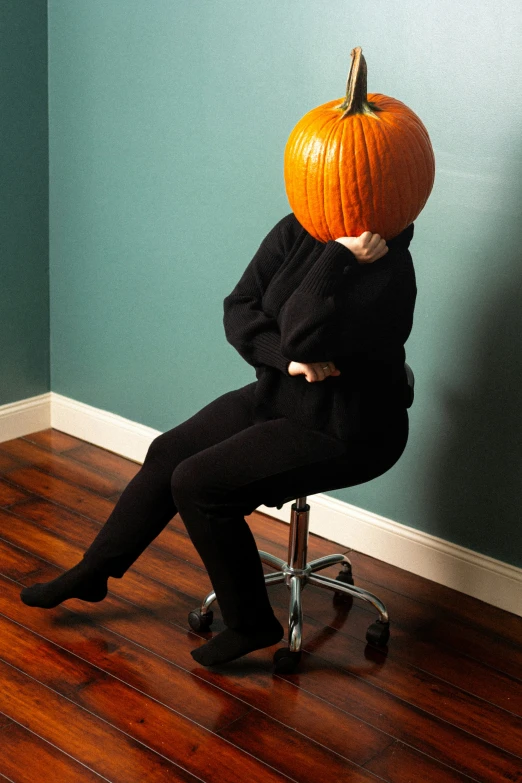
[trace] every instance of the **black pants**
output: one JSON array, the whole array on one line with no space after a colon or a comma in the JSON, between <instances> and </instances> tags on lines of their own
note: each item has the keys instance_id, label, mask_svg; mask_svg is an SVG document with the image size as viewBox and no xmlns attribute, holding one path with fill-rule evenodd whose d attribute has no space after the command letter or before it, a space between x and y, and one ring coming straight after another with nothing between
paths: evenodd
<instances>
[{"instance_id":1,"label":"black pants","mask_svg":"<svg viewBox=\"0 0 522 783\"><path fill-rule=\"evenodd\" d=\"M274 494L296 497L362 483L383 474L399 459L406 445L409 426L407 410L400 411L397 420L384 432L354 439L348 443L280 418L254 423L253 408L255 382L221 395L184 422L155 438L149 447L143 466L126 487L111 514L83 557L86 562L112 576L121 577L130 566L178 512L208 572L225 624L232 629L254 625L273 614L264 580L262 565L251 530L244 518Z\"/></svg>"}]
</instances>

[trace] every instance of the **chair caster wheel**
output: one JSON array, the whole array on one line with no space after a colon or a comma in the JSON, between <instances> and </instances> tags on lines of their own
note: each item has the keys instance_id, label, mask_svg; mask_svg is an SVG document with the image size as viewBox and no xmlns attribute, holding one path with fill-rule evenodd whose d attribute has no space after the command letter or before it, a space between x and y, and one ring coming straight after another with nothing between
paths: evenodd
<instances>
[{"instance_id":1,"label":"chair caster wheel","mask_svg":"<svg viewBox=\"0 0 522 783\"><path fill-rule=\"evenodd\" d=\"M275 652L273 657L274 667L274 672L279 673L291 673L295 671L301 659L302 655L302 651L292 652L287 646L279 649Z\"/></svg>"},{"instance_id":2,"label":"chair caster wheel","mask_svg":"<svg viewBox=\"0 0 522 783\"><path fill-rule=\"evenodd\" d=\"M343 591L334 591L334 603L352 606L353 602L353 596ZM346 568L339 572L335 580L345 584L354 585L353 575L351 569Z\"/></svg>"},{"instance_id":3,"label":"chair caster wheel","mask_svg":"<svg viewBox=\"0 0 522 783\"><path fill-rule=\"evenodd\" d=\"M191 628L196 631L205 631L209 628L212 623L213 619L213 611L209 610L206 614L202 614L200 610L194 610L189 613L188 617L188 621Z\"/></svg>"},{"instance_id":4,"label":"chair caster wheel","mask_svg":"<svg viewBox=\"0 0 522 783\"><path fill-rule=\"evenodd\" d=\"M337 581L352 585L353 587L354 583L353 576L351 568L346 567L337 574L336 581Z\"/></svg>"},{"instance_id":5,"label":"chair caster wheel","mask_svg":"<svg viewBox=\"0 0 522 783\"><path fill-rule=\"evenodd\" d=\"M389 622L382 622L378 620L369 626L366 633L366 639L368 643L384 647L387 643L390 637Z\"/></svg>"}]
</instances>

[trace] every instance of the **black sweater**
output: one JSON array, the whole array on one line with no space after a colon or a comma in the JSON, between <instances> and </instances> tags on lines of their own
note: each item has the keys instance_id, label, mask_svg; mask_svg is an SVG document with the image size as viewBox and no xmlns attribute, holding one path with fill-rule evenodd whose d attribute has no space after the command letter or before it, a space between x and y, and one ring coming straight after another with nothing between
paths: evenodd
<instances>
[{"instance_id":1,"label":"black sweater","mask_svg":"<svg viewBox=\"0 0 522 783\"><path fill-rule=\"evenodd\" d=\"M309 428L322 431L342 440L349 440L352 435L385 428L406 408L407 386L404 345L410 335L417 292L414 268L408 247L413 236L414 223L387 243L389 249L385 256L370 264L359 264L350 249L333 240L323 243L310 236L291 212L279 221L266 236L232 292L224 300L224 327L227 340L256 371L257 382L255 390L256 421L284 416ZM332 361L341 372L340 376L328 376L322 381L307 382L305 375L290 376L287 370L290 361L309 363Z\"/></svg>"}]
</instances>

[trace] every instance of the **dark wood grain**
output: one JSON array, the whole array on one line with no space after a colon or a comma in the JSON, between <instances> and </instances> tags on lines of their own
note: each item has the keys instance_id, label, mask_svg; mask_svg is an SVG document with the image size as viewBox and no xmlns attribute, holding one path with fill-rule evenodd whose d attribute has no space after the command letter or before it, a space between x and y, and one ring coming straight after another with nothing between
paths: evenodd
<instances>
[{"instance_id":1,"label":"dark wood grain","mask_svg":"<svg viewBox=\"0 0 522 783\"><path fill-rule=\"evenodd\" d=\"M60 741L59 732L61 720L73 712L77 723L82 724L92 732L95 719L97 732L106 725L119 730L120 734L146 746L150 750L167 759L184 771L206 780L221 781L221 768L233 769L239 780L273 783L284 781L284 777L249 755L239 752L237 747L167 706L160 700L146 695L147 672L143 671L138 682L133 686L18 625L0 617L0 679L8 684L0 698L0 709L11 718L21 710L28 721L27 707L37 701L45 711L47 699L54 704L58 713L46 728L38 721L38 733L44 730L56 745ZM109 656L114 650L109 649L104 651ZM126 673L123 665L120 676ZM73 710L77 704L82 710ZM13 681L18 686L15 692Z\"/></svg>"},{"instance_id":2,"label":"dark wood grain","mask_svg":"<svg viewBox=\"0 0 522 783\"><path fill-rule=\"evenodd\" d=\"M16 606L15 596L19 592L16 585L0 577L3 594L0 598L0 628L5 635L0 641L0 657L15 665L17 656L24 645L23 637L19 644L13 639L15 652L8 649L8 640L14 632L9 623L15 623L70 652L106 673L123 678L127 684L166 704L202 726L216 731L241 717L250 709L248 705L222 691L218 690L203 682L195 682L190 673L134 643L92 622L53 610L53 623L40 611L35 610L29 614L23 604ZM121 602L117 602L121 611L125 609ZM197 638L194 634L193 646L197 646Z\"/></svg>"},{"instance_id":3,"label":"dark wood grain","mask_svg":"<svg viewBox=\"0 0 522 783\"><path fill-rule=\"evenodd\" d=\"M102 783L105 779L58 749L53 744L46 742L36 734L16 723L8 721L7 725L0 729L0 769L7 777L0 775L0 780L10 779L19 783Z\"/></svg>"},{"instance_id":4,"label":"dark wood grain","mask_svg":"<svg viewBox=\"0 0 522 783\"><path fill-rule=\"evenodd\" d=\"M0 455L0 475L16 467L18 467L22 464L18 460L10 456L9 454L2 452ZM20 440L14 442L21 442Z\"/></svg>"},{"instance_id":5,"label":"dark wood grain","mask_svg":"<svg viewBox=\"0 0 522 783\"><path fill-rule=\"evenodd\" d=\"M65 456L42 448L37 445L21 440L14 440L2 444L2 453L12 457L20 463L31 465L39 468L42 472L49 473L54 477L63 479L72 484L77 484L88 490L104 497L108 497L122 491L128 482L124 478L108 475L100 470L77 461L72 457L78 450L67 451Z\"/></svg>"},{"instance_id":6,"label":"dark wood grain","mask_svg":"<svg viewBox=\"0 0 522 783\"><path fill-rule=\"evenodd\" d=\"M64 452L76 448L85 442L68 434L52 428L48 428L25 436L21 440L38 444L56 453Z\"/></svg>"},{"instance_id":7,"label":"dark wood grain","mask_svg":"<svg viewBox=\"0 0 522 783\"><path fill-rule=\"evenodd\" d=\"M28 494L18 486L14 485L10 482L4 481L0 479L0 507L9 507L27 498Z\"/></svg>"},{"instance_id":8,"label":"dark wood grain","mask_svg":"<svg viewBox=\"0 0 522 783\"><path fill-rule=\"evenodd\" d=\"M5 473L5 485L9 481L15 489L26 491L47 499L99 521L105 521L113 507L113 503L93 492L88 491L78 484L74 484L32 466L25 466ZM16 501L12 500L10 505Z\"/></svg>"},{"instance_id":9,"label":"dark wood grain","mask_svg":"<svg viewBox=\"0 0 522 783\"><path fill-rule=\"evenodd\" d=\"M12 667L0 660L0 710L18 723L109 780L124 783L140 783L144 780L159 781L179 781L195 783L196 778L144 744L132 738L127 732L119 730L63 696L54 689L47 687L24 673L21 669ZM62 672L57 684L66 678L66 672Z\"/></svg>"},{"instance_id":10,"label":"dark wood grain","mask_svg":"<svg viewBox=\"0 0 522 783\"><path fill-rule=\"evenodd\" d=\"M332 603L331 594L308 584L304 594L304 643L300 671L291 675L273 675L271 657L278 644L213 670L197 665L189 651L212 635L192 632L186 618L212 586L178 514L120 580L110 579L108 597L97 605L73 599L50 611L26 607L19 599L20 586L51 579L79 560L140 465L67 435L49 430L0 445L0 677L0 732L12 731L11 747L31 747L32 753L65 772L53 778L66 780L70 764L78 764L85 780L190 780L235 781L245 779L314 781L332 775L339 780L442 783L522 781L522 735L521 618L362 554L350 551L356 583L377 594L388 606L392 622L391 639L385 652L365 645L366 626L376 618L373 608L356 599L350 612ZM285 558L289 526L255 511L248 519L259 547ZM284 584L268 588L275 612L287 628L288 590ZM311 534L308 558L345 551L344 547ZM29 762L16 771L0 762L0 775L15 780L31 779ZM214 633L223 627L218 605L214 604ZM337 567L322 572L335 577Z\"/></svg>"},{"instance_id":11,"label":"dark wood grain","mask_svg":"<svg viewBox=\"0 0 522 783\"><path fill-rule=\"evenodd\" d=\"M124 458L112 452L107 451L97 446L86 443L81 444L83 445L67 451L67 456L75 460L75 461L96 469L121 480L124 486L135 476L142 464Z\"/></svg>"},{"instance_id":12,"label":"dark wood grain","mask_svg":"<svg viewBox=\"0 0 522 783\"><path fill-rule=\"evenodd\" d=\"M404 723L408 723L411 734L409 736L410 740L424 743L423 734L429 735L438 732L440 736L436 737L439 751L443 750L446 743L452 738L453 744L455 746L455 732L444 733L444 729L446 728L444 724L437 724L437 721L430 721L428 717L419 712L414 714L406 721L406 714L403 719ZM117 630L123 635L134 637L139 642L151 648L157 638L158 633L157 624L157 619L151 618L151 622L141 629L142 633L140 635L138 626L143 626L143 615L142 611L137 618L128 611L121 613L122 619L118 621L118 626ZM168 658L169 655L176 660L180 660L184 649L181 647L179 634L177 634L177 638L174 642L171 634L169 634L166 641L160 643L159 651ZM80 601L68 601L67 605L77 605L81 607L80 611L85 611L89 616L93 616L93 610L98 610L102 612L99 622L106 622L103 616L103 607L105 602L99 605L94 606L89 606ZM488 761L491 754L493 760L498 760L498 754L494 753L487 753L490 749L486 746L482 748L479 744L474 746L474 755L484 758ZM153 586L151 590L135 590L136 594L143 596L148 595L151 600L150 604L153 608L156 604L156 613L161 615L161 605L159 601L154 601L152 595L150 595L154 588ZM349 685L354 686L353 682L342 687L348 694L347 702L340 705L346 712L354 712L353 706L351 706L350 689ZM386 717L393 722L393 702L388 703L388 710L385 702L383 706L385 707L382 724L384 727L386 722ZM350 737L354 741L355 745L360 747L361 738L360 733L346 731L346 726L343 726L345 737ZM231 683L230 670L223 678L221 685L223 687L230 687ZM365 747L365 751L370 758L375 755L375 746L374 743ZM319 681L316 691L319 698L325 698L324 689ZM339 737L340 741L338 752L343 752L342 741L342 731ZM313 707L307 711L309 720L314 713ZM122 587L127 579L131 576L130 571L121 582ZM457 745L454 761L458 761L459 752ZM290 701L286 698L281 702L285 707ZM110 626L114 627L112 612L110 618ZM266 679L266 689L268 689L270 680ZM364 722L364 711L359 715ZM190 600L186 605L187 612L190 607ZM306 689L315 684L310 681ZM408 735L403 734L404 741L407 741ZM43 580L50 577L51 576L44 575ZM265 711L269 711L265 704L264 706ZM464 735L464 743L468 736ZM495 768L495 776L499 768ZM163 640L163 633L159 638ZM54 612L62 609L61 608L52 611ZM475 764L475 759L470 763ZM120 583L118 579L113 581ZM379 703L375 709L379 709ZM493 777L490 779L494 780L497 778ZM131 585L131 590L135 587ZM186 637L185 632L182 637ZM280 714L276 716L280 719ZM276 706L280 707L279 702ZM330 726L325 727L328 730ZM265 664L264 658L262 663ZM325 662L322 662L323 667Z\"/></svg>"},{"instance_id":13,"label":"dark wood grain","mask_svg":"<svg viewBox=\"0 0 522 783\"><path fill-rule=\"evenodd\" d=\"M438 655L433 657L431 646L418 637L425 631L428 621L434 622L433 618L427 617L423 604L399 595L392 591L380 587L380 592L394 618L394 643L390 651L392 657L399 653L402 660L472 693L476 682L480 680L483 684L482 698L518 715L522 715L522 682L476 660L471 659L454 649L448 650L441 644L437 645ZM101 526L63 509L58 509L46 501L36 500L11 509L12 512L37 521L40 525L86 548ZM168 553L203 569L203 565L182 525L178 528L174 519L139 561L137 566L141 572L156 579L168 565ZM190 593L195 573L182 562L169 572L173 577L170 583L174 588ZM317 588L307 586L306 612L320 621L324 621L324 594ZM370 619L368 609L354 607L350 615L350 634L364 641L367 626ZM12 537L20 527L18 541L31 536L22 523L15 521L10 524ZM311 546L310 557L316 557L335 547L330 542L322 546ZM257 543L284 557L283 547L263 542L258 534ZM375 589L374 584L358 578L358 584L368 589ZM513 648L517 667L520 656L520 648ZM337 628L334 615L330 607L330 624ZM337 570L333 568L324 572L334 576ZM211 589L210 583L206 580L204 589ZM474 654L480 655L480 647L475 647ZM74 564L66 561L64 568Z\"/></svg>"}]
</instances>

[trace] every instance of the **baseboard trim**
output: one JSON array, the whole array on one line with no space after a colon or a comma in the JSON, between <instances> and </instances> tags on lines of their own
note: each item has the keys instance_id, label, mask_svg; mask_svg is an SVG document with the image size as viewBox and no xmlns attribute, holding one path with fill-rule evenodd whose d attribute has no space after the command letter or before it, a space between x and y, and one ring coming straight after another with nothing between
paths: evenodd
<instances>
[{"instance_id":1,"label":"baseboard trim","mask_svg":"<svg viewBox=\"0 0 522 783\"><path fill-rule=\"evenodd\" d=\"M0 443L51 427L51 391L43 394L6 404L0 406Z\"/></svg>"},{"instance_id":2,"label":"baseboard trim","mask_svg":"<svg viewBox=\"0 0 522 783\"><path fill-rule=\"evenodd\" d=\"M310 532L338 543L341 549L350 548L471 596L516 615L522 616L522 569L355 506L319 492L306 498L311 507ZM140 463L144 460L150 442L161 433L157 430L53 392L0 406L0 443L51 427ZM279 509L262 505L258 507L259 511L289 524L291 501Z\"/></svg>"},{"instance_id":3,"label":"baseboard trim","mask_svg":"<svg viewBox=\"0 0 522 783\"><path fill-rule=\"evenodd\" d=\"M118 415L86 404L53 392L51 392L51 427L135 461L143 463L149 446L153 439L162 433L158 430L135 422Z\"/></svg>"}]
</instances>

